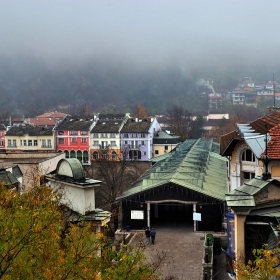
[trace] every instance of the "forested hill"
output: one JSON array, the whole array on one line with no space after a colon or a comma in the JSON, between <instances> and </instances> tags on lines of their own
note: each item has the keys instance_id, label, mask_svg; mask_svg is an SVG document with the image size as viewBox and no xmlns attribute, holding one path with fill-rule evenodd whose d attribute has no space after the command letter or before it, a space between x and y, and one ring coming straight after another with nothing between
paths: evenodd
<instances>
[{"instance_id":1,"label":"forested hill","mask_svg":"<svg viewBox=\"0 0 280 280\"><path fill-rule=\"evenodd\" d=\"M148 114L165 113L172 104L177 104L191 111L203 110L205 105L198 97L199 92L205 90L197 85L197 80L201 77L198 72L175 64L164 67L151 66L147 67L140 67L130 63L120 63L116 60L107 59L107 61L99 59L84 60L77 63L63 61L52 63L34 56L16 56L8 58L0 56L0 112L12 112L17 115L30 117L52 109L59 109L61 105L74 111L80 106L88 105L90 112L126 112L140 104L145 107ZM216 75L214 86L216 90L222 89L227 90L236 86L237 77L229 76L225 77L224 73L220 76Z\"/></svg>"}]
</instances>

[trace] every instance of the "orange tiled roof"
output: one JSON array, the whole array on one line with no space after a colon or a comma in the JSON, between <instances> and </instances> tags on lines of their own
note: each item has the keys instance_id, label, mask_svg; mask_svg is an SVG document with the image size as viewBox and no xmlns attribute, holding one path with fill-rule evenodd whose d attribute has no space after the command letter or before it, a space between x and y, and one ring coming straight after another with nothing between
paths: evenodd
<instances>
[{"instance_id":1,"label":"orange tiled roof","mask_svg":"<svg viewBox=\"0 0 280 280\"><path fill-rule=\"evenodd\" d=\"M55 111L56 112L48 112L41 115L36 116L36 118L51 118L62 119L66 117L67 115L67 114Z\"/></svg>"},{"instance_id":2,"label":"orange tiled roof","mask_svg":"<svg viewBox=\"0 0 280 280\"><path fill-rule=\"evenodd\" d=\"M271 139L268 143L267 148L267 154L273 159L280 159L280 124L279 124L268 131L271 137ZM266 154L266 152L265 150L262 154L262 155Z\"/></svg>"}]
</instances>

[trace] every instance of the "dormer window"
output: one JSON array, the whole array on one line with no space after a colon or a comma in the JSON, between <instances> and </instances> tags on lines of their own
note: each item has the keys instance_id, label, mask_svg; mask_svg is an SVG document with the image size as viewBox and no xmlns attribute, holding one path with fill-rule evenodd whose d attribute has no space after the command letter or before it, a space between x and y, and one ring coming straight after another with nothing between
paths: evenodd
<instances>
[{"instance_id":1,"label":"dormer window","mask_svg":"<svg viewBox=\"0 0 280 280\"><path fill-rule=\"evenodd\" d=\"M255 156L251 150L249 149L245 150L242 154L242 161L254 162L256 161Z\"/></svg>"}]
</instances>

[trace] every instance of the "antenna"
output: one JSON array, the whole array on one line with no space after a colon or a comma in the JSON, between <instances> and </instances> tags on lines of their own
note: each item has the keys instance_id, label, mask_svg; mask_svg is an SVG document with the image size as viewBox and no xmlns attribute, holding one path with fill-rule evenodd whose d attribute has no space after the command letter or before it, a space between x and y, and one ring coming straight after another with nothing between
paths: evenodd
<instances>
[{"instance_id":1,"label":"antenna","mask_svg":"<svg viewBox=\"0 0 280 280\"><path fill-rule=\"evenodd\" d=\"M273 74L273 88L274 102L274 108L275 106L275 87L274 76L274 72Z\"/></svg>"},{"instance_id":2,"label":"antenna","mask_svg":"<svg viewBox=\"0 0 280 280\"><path fill-rule=\"evenodd\" d=\"M264 142L265 140L265 154L262 158L262 160L265 166L265 172L263 172L262 176L263 180L271 179L271 174L268 170L268 165L271 160L272 159L268 156L267 152L268 146L267 147L268 142L267 133L267 123L265 123L266 132L266 136Z\"/></svg>"}]
</instances>

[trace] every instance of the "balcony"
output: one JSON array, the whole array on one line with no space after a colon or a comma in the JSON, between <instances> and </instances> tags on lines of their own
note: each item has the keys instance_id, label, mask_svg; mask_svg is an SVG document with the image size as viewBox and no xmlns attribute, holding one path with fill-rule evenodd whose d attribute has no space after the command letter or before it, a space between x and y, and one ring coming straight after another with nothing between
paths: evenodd
<instances>
[{"instance_id":1,"label":"balcony","mask_svg":"<svg viewBox=\"0 0 280 280\"><path fill-rule=\"evenodd\" d=\"M110 145L99 145L99 148L102 150L106 150L110 149Z\"/></svg>"}]
</instances>

